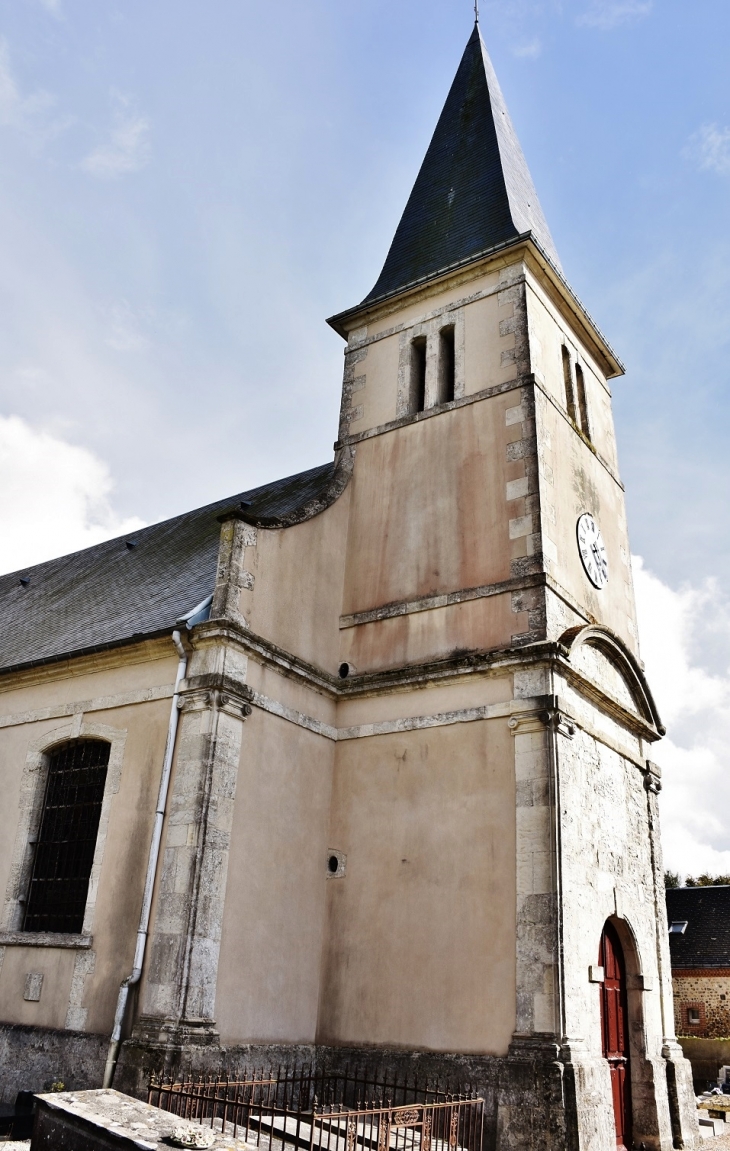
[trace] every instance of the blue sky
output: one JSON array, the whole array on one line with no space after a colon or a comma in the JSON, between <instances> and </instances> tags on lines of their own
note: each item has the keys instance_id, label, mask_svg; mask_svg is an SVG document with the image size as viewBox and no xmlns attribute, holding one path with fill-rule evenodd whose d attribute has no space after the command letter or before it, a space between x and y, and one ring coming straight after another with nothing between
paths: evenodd
<instances>
[{"instance_id":1,"label":"blue sky","mask_svg":"<svg viewBox=\"0 0 730 1151\"><path fill-rule=\"evenodd\" d=\"M141 520L149 522L329 459L335 439L343 345L323 319L361 299L374 283L471 29L471 0L325 0L194 4L187 0L0 0L0 424L0 470L8 493L0 564L7 570L47 553L67 551ZM667 591L681 618L683 660L716 684L689 715L680 691L676 705L695 735L721 709L723 744L730 725L730 540L726 520L730 474L728 347L730 340L730 69L730 7L725 0L481 0L482 28L569 280L627 365L627 377L614 383L615 411L633 549L656 584L645 612ZM730 866L730 833L699 822L708 844Z\"/></svg>"}]
</instances>

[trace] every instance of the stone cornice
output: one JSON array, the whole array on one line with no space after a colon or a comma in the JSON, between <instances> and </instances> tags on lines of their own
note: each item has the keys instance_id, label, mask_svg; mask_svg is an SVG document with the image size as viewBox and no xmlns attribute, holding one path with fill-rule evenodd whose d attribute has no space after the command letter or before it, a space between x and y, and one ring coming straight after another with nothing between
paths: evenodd
<instances>
[{"instance_id":1,"label":"stone cornice","mask_svg":"<svg viewBox=\"0 0 730 1151\"><path fill-rule=\"evenodd\" d=\"M645 675L643 667L621 638L606 627L593 624L588 626L578 626L568 629L561 637L560 642L569 658L572 651L585 643L598 649L616 668L632 691L637 707L644 713L641 718L646 726L656 731L655 739L664 735L666 729L663 725ZM581 673L571 667L571 673L581 683L590 683ZM600 692L599 688L592 684L593 692ZM625 714L632 714L626 709L622 709ZM614 701L616 707L622 706Z\"/></svg>"},{"instance_id":2,"label":"stone cornice","mask_svg":"<svg viewBox=\"0 0 730 1151\"><path fill-rule=\"evenodd\" d=\"M382 620L450 606L476 599L509 593L547 584L548 578L545 573L535 573L530 575L512 578L490 584L448 592L418 597L411 600L397 601L368 610L341 616L339 623L340 629L345 629Z\"/></svg>"},{"instance_id":3,"label":"stone cornice","mask_svg":"<svg viewBox=\"0 0 730 1151\"><path fill-rule=\"evenodd\" d=\"M624 367L593 319L561 273L554 265L531 234L527 232L457 265L380 300L358 305L328 319L328 323L344 338L353 330L381 319L417 302L434 297L447 289L524 260L552 301L561 311L568 314L571 322L606 376L610 378L624 374Z\"/></svg>"},{"instance_id":4,"label":"stone cornice","mask_svg":"<svg viewBox=\"0 0 730 1151\"><path fill-rule=\"evenodd\" d=\"M230 518L237 518L254 527L273 530L287 528L306 521L320 514L332 505L344 491L352 477L355 454L351 446L338 444L336 450L334 469L331 478L317 495L282 516L264 516L248 510L241 504L233 506L218 517L222 522Z\"/></svg>"},{"instance_id":5,"label":"stone cornice","mask_svg":"<svg viewBox=\"0 0 730 1151\"><path fill-rule=\"evenodd\" d=\"M535 386L566 423L619 487L624 490L623 484L614 468L598 451L594 444L572 424L567 414L541 380L532 373L527 373L510 380L426 409L420 412L402 416L363 431L344 436L336 442L335 448L339 450L388 433L409 425L419 423L444 413L468 406L501 395L530 386Z\"/></svg>"},{"instance_id":6,"label":"stone cornice","mask_svg":"<svg viewBox=\"0 0 730 1151\"><path fill-rule=\"evenodd\" d=\"M196 626L189 638L196 648L230 643L260 663L330 699L364 698L410 690L436 682L446 685L462 682L465 676L497 676L531 666L551 666L579 693L621 726L648 743L660 739L660 732L641 716L631 711L601 689L570 664L568 646L562 643L538 642L518 648L502 648L484 652L465 653L437 660L364 674L342 679L303 660L233 622L212 620ZM23 712L0 719L0 727L76 714L80 711L97 710L166 698L171 695L171 686L166 686L84 701L58 705L54 708ZM245 685L224 681L214 683L201 676L184 684L183 693L219 692L230 698L230 705L239 710L254 700ZM124 648L124 658L109 661L110 667L133 663L130 649ZM166 654L167 645L158 644L159 658ZM571 715L581 727L585 723Z\"/></svg>"},{"instance_id":7,"label":"stone cornice","mask_svg":"<svg viewBox=\"0 0 730 1151\"><path fill-rule=\"evenodd\" d=\"M340 692L341 679L296 656L268 640L231 621L211 620L196 626L190 637L196 647L227 642L237 645L244 654L255 656L262 663L288 678L296 679L319 692L335 698Z\"/></svg>"},{"instance_id":8,"label":"stone cornice","mask_svg":"<svg viewBox=\"0 0 730 1151\"><path fill-rule=\"evenodd\" d=\"M0 730L9 727L55 719L79 717L98 711L110 711L118 708L170 699L174 692L174 684L169 684L148 688L144 688L120 693L73 701L57 705L0 715Z\"/></svg>"},{"instance_id":9,"label":"stone cornice","mask_svg":"<svg viewBox=\"0 0 730 1151\"><path fill-rule=\"evenodd\" d=\"M426 663L359 675L343 680L324 672L282 650L261 637L230 624L211 621L200 626L201 638L208 643L214 636L226 637L239 644L243 650L289 678L293 678L334 699L359 698L412 689L427 683L457 683L470 674L495 675L522 668L526 665L551 665L563 674L579 692L587 697L611 718L641 739L652 742L660 738L660 733L638 714L629 710L570 665L567 648L563 643L540 642L517 648L503 648L488 652L475 652Z\"/></svg>"},{"instance_id":10,"label":"stone cornice","mask_svg":"<svg viewBox=\"0 0 730 1151\"><path fill-rule=\"evenodd\" d=\"M529 374L490 387L426 409L420 412L401 416L385 423L344 437L336 443L335 447L350 446L412 424L420 423L446 412L469 406L497 395L502 395L535 383L534 377Z\"/></svg>"},{"instance_id":11,"label":"stone cornice","mask_svg":"<svg viewBox=\"0 0 730 1151\"><path fill-rule=\"evenodd\" d=\"M547 572L539 571L480 586L416 597L410 600L394 601L363 611L340 616L339 627L343 629L365 625L385 619L396 618L424 611L435 610L476 599L509 593L535 587L545 587L569 607L587 625L594 625L595 621L579 603Z\"/></svg>"},{"instance_id":12,"label":"stone cornice","mask_svg":"<svg viewBox=\"0 0 730 1151\"><path fill-rule=\"evenodd\" d=\"M169 658L177 659L171 637L171 628L145 637L132 637L128 639L71 653L64 653L47 660L30 662L0 670L0 693L43 683L83 676L120 667Z\"/></svg>"}]
</instances>

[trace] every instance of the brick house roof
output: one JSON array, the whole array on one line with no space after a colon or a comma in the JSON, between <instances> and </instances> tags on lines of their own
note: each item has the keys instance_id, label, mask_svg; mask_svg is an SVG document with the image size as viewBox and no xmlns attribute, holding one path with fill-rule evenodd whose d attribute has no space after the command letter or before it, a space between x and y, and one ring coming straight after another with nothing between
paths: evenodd
<instances>
[{"instance_id":1,"label":"brick house roof","mask_svg":"<svg viewBox=\"0 0 730 1151\"><path fill-rule=\"evenodd\" d=\"M672 969L704 968L730 968L730 885L722 886L666 889L667 914L670 927L673 922L688 922L684 934L670 933L669 938Z\"/></svg>"}]
</instances>

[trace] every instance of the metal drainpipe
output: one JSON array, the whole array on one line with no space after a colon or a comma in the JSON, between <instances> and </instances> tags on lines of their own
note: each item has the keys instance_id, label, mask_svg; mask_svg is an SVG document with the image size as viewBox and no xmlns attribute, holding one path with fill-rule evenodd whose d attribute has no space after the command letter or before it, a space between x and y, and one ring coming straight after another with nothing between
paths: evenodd
<instances>
[{"instance_id":1,"label":"metal drainpipe","mask_svg":"<svg viewBox=\"0 0 730 1151\"><path fill-rule=\"evenodd\" d=\"M179 656L179 660L172 703L153 833L149 854L142 907L137 934L134 961L132 972L121 983L118 996L113 1029L103 1079L103 1087L108 1089L112 1085L121 1043L121 1034L129 991L130 987L138 982L141 977L149 925L152 900L175 746L179 715L178 705L180 684L186 675L188 657L182 644L179 630L172 632L172 639Z\"/></svg>"}]
</instances>

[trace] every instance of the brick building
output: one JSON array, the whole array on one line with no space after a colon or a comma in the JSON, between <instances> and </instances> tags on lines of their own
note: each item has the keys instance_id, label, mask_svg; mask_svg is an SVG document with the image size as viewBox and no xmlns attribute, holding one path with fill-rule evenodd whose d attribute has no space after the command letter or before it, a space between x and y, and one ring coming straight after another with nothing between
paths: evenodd
<instances>
[{"instance_id":1,"label":"brick building","mask_svg":"<svg viewBox=\"0 0 730 1151\"><path fill-rule=\"evenodd\" d=\"M730 1037L730 885L724 886L668 889L666 893L674 996L675 1028L678 1035L712 1039Z\"/></svg>"}]
</instances>

